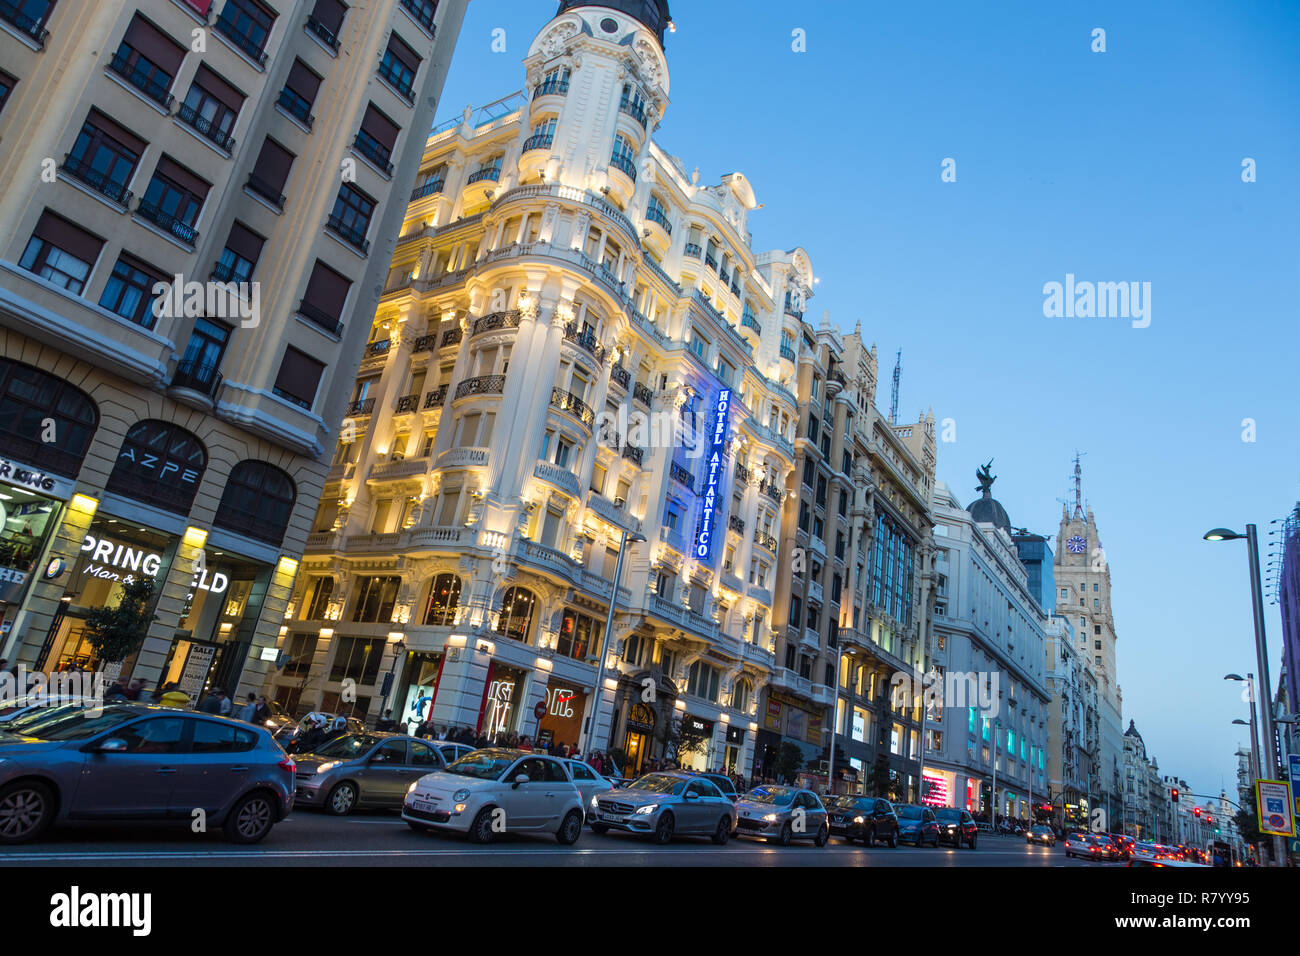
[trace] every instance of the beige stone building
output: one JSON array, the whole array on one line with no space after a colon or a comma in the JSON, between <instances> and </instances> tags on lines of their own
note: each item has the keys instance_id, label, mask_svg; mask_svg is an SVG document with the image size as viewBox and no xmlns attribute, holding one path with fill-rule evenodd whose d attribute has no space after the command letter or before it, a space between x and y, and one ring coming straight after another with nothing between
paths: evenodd
<instances>
[{"instance_id":1,"label":"beige stone building","mask_svg":"<svg viewBox=\"0 0 1300 956\"><path fill-rule=\"evenodd\" d=\"M214 684L233 692L260 688L272 664L287 601L392 251L464 11L465 0L395 0L350 6L337 0L35 0L0 7L0 340L0 517L0 656L44 670L97 663L84 634L87 611L116 602L128 577L152 577L154 623L122 671L147 683L176 679L193 695Z\"/></svg>"}]
</instances>

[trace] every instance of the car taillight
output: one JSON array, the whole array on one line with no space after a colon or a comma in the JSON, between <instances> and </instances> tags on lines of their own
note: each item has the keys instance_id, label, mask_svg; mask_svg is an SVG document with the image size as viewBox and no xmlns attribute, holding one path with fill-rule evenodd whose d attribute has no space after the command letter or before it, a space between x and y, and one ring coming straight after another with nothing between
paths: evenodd
<instances>
[{"instance_id":1,"label":"car taillight","mask_svg":"<svg viewBox=\"0 0 1300 956\"><path fill-rule=\"evenodd\" d=\"M287 756L276 765L281 769L292 775L296 774L296 763L290 758Z\"/></svg>"}]
</instances>

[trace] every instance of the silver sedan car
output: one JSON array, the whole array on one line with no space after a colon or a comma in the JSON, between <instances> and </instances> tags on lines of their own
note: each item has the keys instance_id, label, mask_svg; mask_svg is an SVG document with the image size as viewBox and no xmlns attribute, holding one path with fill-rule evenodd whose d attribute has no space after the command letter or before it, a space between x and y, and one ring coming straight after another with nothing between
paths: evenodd
<instances>
[{"instance_id":1,"label":"silver sedan car","mask_svg":"<svg viewBox=\"0 0 1300 956\"><path fill-rule=\"evenodd\" d=\"M400 809L410 785L425 774L445 767L446 763L442 754L432 743L418 738L380 733L345 734L328 742L310 754L296 756L295 806L319 807L339 817L363 807Z\"/></svg>"},{"instance_id":2,"label":"silver sedan car","mask_svg":"<svg viewBox=\"0 0 1300 956\"><path fill-rule=\"evenodd\" d=\"M596 797L595 812L590 816L593 832L600 834L612 829L648 836L657 844L668 844L676 834L708 836L718 845L725 845L736 825L736 807L709 779L687 773L669 771L646 774L627 787L611 790Z\"/></svg>"},{"instance_id":3,"label":"silver sedan car","mask_svg":"<svg viewBox=\"0 0 1300 956\"><path fill-rule=\"evenodd\" d=\"M796 839L810 839L819 847L825 846L829 837L829 825L826 811L818 796L811 791L782 785L765 785L753 788L741 796L737 806L738 815L737 835L765 836L770 841L786 846Z\"/></svg>"},{"instance_id":4,"label":"silver sedan car","mask_svg":"<svg viewBox=\"0 0 1300 956\"><path fill-rule=\"evenodd\" d=\"M583 807L589 821L594 815L595 801L598 796L614 789L614 784L596 772L590 765L578 759L562 757L558 759L568 767L574 783L583 798Z\"/></svg>"}]
</instances>

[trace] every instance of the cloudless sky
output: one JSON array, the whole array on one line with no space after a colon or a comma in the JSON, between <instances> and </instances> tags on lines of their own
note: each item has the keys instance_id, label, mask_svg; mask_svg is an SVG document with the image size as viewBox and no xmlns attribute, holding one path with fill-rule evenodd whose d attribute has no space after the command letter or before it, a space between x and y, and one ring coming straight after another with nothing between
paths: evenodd
<instances>
[{"instance_id":1,"label":"cloudless sky","mask_svg":"<svg viewBox=\"0 0 1300 956\"><path fill-rule=\"evenodd\" d=\"M1295 322L1300 262L1300 3L893 3L823 0L798 3L669 0L678 30L667 37L672 99L656 139L710 184L734 170L746 174L765 208L750 215L755 250L806 248L819 281L807 315L816 326L824 310L846 332L858 321L880 352L878 407L887 412L895 350L903 349L900 422L932 406L937 420L954 419L957 441L939 445L938 475L966 502L976 497L974 468L994 457L995 491L1017 525L1055 537L1077 450L1083 453L1083 493L1095 514L1111 572L1125 728L1132 717L1163 773L1185 777L1195 793L1235 792L1235 751L1249 736L1230 721L1249 714L1227 672L1256 671L1245 542L1204 543L1210 527L1259 524L1267 563L1269 523L1300 499ZM559 7L555 0L472 0L446 85L439 120L520 89L528 44ZM1137 330L1125 319L1043 317L1043 284L1077 280L1151 282L1151 325ZM1280 618L1267 608L1273 683L1280 672ZM957 182L940 182L941 162L955 159ZM1242 160L1257 162L1257 182L1242 183ZM1106 53L1092 53L1092 30L1106 30ZM506 53L490 50L495 28L506 30ZM807 52L792 52L794 29L805 30ZM1255 420L1256 441L1242 441L1245 418Z\"/></svg>"}]
</instances>

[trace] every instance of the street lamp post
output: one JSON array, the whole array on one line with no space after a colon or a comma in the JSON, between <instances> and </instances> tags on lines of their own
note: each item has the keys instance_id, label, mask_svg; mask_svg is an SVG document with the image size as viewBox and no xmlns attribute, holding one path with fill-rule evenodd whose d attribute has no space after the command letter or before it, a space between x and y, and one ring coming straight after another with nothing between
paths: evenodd
<instances>
[{"instance_id":1,"label":"street lamp post","mask_svg":"<svg viewBox=\"0 0 1300 956\"><path fill-rule=\"evenodd\" d=\"M1263 751L1259 760L1260 770L1272 777L1276 773L1273 719L1271 704L1271 683L1269 672L1263 599L1258 548L1257 530L1255 524L1247 524L1245 536L1225 528L1217 528L1205 533L1204 540L1212 541L1246 539L1248 556L1257 662L1264 699L1259 706L1261 721ZM1286 865L1285 845L1281 837L1275 836L1273 841L1275 859L1280 867Z\"/></svg>"},{"instance_id":2,"label":"street lamp post","mask_svg":"<svg viewBox=\"0 0 1300 956\"><path fill-rule=\"evenodd\" d=\"M579 747L579 752L585 754L589 748L590 742L597 732L603 694L603 685L606 659L613 630L613 625L625 553L629 543L643 542L647 540L644 535L623 528L621 542L615 568L611 591L610 605L601 646L594 690L594 698L588 727L584 731Z\"/></svg>"},{"instance_id":3,"label":"street lamp post","mask_svg":"<svg viewBox=\"0 0 1300 956\"><path fill-rule=\"evenodd\" d=\"M1250 734L1250 771L1253 779L1260 779L1260 767L1259 752L1257 742L1257 710L1255 694L1255 686L1253 674L1249 674L1244 678L1234 673L1225 675L1225 680L1233 680L1242 682L1247 685L1250 696L1250 719L1248 723L1239 719L1233 721L1233 723L1248 726Z\"/></svg>"}]
</instances>

